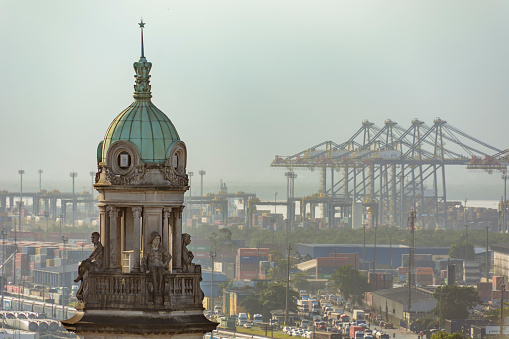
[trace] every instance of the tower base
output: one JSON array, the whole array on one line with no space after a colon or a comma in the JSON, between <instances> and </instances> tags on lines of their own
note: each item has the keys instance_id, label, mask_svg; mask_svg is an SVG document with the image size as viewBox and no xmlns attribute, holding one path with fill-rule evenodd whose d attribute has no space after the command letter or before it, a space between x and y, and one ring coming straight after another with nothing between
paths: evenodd
<instances>
[{"instance_id":1,"label":"tower base","mask_svg":"<svg viewBox=\"0 0 509 339\"><path fill-rule=\"evenodd\" d=\"M217 323L209 321L204 315L202 311L192 311L154 312L134 311L89 310L85 311L79 311L71 318L62 322L65 328L70 331L75 332L79 338L93 339L134 338L172 338L201 339L205 333L210 332L216 328Z\"/></svg>"}]
</instances>

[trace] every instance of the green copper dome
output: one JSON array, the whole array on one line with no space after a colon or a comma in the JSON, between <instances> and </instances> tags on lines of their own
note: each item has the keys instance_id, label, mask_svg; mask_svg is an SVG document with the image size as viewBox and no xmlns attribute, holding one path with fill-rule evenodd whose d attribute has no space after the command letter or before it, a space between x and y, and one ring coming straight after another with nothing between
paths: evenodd
<instances>
[{"instance_id":1,"label":"green copper dome","mask_svg":"<svg viewBox=\"0 0 509 339\"><path fill-rule=\"evenodd\" d=\"M145 59L143 48L143 34L142 37L142 54L140 60L133 65L136 72L135 78L136 80L134 97L135 101L131 105L118 115L110 125L107 131L103 142L99 143L98 156L100 161L105 161L108 149L116 141L123 140L132 142L137 148L141 160L146 163L163 163L168 159L171 148L175 142L180 140L176 129L168 117L151 102L151 87L149 83L150 76L149 74L152 64Z\"/></svg>"},{"instance_id":2,"label":"green copper dome","mask_svg":"<svg viewBox=\"0 0 509 339\"><path fill-rule=\"evenodd\" d=\"M106 153L110 145L116 141L121 140L126 140L131 142L137 146L141 161L148 163L164 163L169 156L172 144L176 141L180 140L176 129L170 120L165 114L149 101L141 101L135 100L132 104L116 117L107 130L102 149L102 156L103 162L106 157Z\"/></svg>"}]
</instances>

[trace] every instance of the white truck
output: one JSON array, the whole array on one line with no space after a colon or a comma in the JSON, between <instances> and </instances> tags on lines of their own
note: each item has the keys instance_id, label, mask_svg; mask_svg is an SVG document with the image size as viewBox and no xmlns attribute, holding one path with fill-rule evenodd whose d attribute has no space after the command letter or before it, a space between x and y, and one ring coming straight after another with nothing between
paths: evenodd
<instances>
[{"instance_id":1,"label":"white truck","mask_svg":"<svg viewBox=\"0 0 509 339\"><path fill-rule=\"evenodd\" d=\"M239 326L243 326L243 325L248 323L248 317L246 313L239 313L238 316L237 321L237 325Z\"/></svg>"},{"instance_id":2,"label":"white truck","mask_svg":"<svg viewBox=\"0 0 509 339\"><path fill-rule=\"evenodd\" d=\"M353 312L352 320L356 321L356 323L357 325L364 324L366 323L364 311L359 309L354 309Z\"/></svg>"}]
</instances>

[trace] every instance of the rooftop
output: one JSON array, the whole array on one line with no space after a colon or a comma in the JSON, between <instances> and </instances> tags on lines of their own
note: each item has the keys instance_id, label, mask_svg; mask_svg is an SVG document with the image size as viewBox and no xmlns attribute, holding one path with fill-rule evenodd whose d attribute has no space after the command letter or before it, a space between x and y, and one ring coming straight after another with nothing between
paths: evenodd
<instances>
[{"instance_id":1,"label":"rooftop","mask_svg":"<svg viewBox=\"0 0 509 339\"><path fill-rule=\"evenodd\" d=\"M398 288L387 289L379 290L372 293L376 294L405 305L408 304L408 287L400 287ZM421 290L417 290L414 289L411 291L412 303L434 299L431 293Z\"/></svg>"}]
</instances>

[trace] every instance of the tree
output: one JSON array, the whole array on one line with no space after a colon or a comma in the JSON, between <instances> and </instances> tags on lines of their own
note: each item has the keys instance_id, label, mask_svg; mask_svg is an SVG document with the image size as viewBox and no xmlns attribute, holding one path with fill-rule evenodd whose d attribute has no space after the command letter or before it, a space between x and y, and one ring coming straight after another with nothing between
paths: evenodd
<instances>
[{"instance_id":1,"label":"tree","mask_svg":"<svg viewBox=\"0 0 509 339\"><path fill-rule=\"evenodd\" d=\"M277 309L285 309L286 303L286 285L281 283L274 283L268 284L264 282L258 282L255 287L255 291L253 296L249 296L242 300L240 304L241 306L245 307L248 313L253 314L259 313L266 315L271 311ZM299 295L295 290L291 289L289 291L289 312L297 312L297 306L296 301Z\"/></svg>"},{"instance_id":2,"label":"tree","mask_svg":"<svg viewBox=\"0 0 509 339\"><path fill-rule=\"evenodd\" d=\"M448 333L444 331L440 331L433 334L432 339L465 339L467 338L465 334L459 333L457 332L453 334L448 334Z\"/></svg>"},{"instance_id":3,"label":"tree","mask_svg":"<svg viewBox=\"0 0 509 339\"><path fill-rule=\"evenodd\" d=\"M489 311L485 314L487 320L488 320L494 323L499 324L500 322L500 308L496 308ZM509 313L509 303L505 303L504 301L504 308L503 312L504 316L508 315Z\"/></svg>"},{"instance_id":4,"label":"tree","mask_svg":"<svg viewBox=\"0 0 509 339\"><path fill-rule=\"evenodd\" d=\"M280 252L275 251L272 255L272 259L274 263L274 267L270 268L267 275L273 280L277 282L286 282L287 278L287 270L288 264L287 257L282 256ZM296 265L292 261L293 257L290 257L290 270L295 269Z\"/></svg>"},{"instance_id":5,"label":"tree","mask_svg":"<svg viewBox=\"0 0 509 339\"><path fill-rule=\"evenodd\" d=\"M476 290L472 287L454 285L452 286L441 286L436 288L433 297L437 300L437 304L433 311L434 314L438 316L441 314L442 320L445 319L466 319L469 315L469 309L480 303L480 299Z\"/></svg>"},{"instance_id":6,"label":"tree","mask_svg":"<svg viewBox=\"0 0 509 339\"><path fill-rule=\"evenodd\" d=\"M242 300L239 304L246 309L246 312L252 315L255 314L262 314L263 312L263 305L260 301L258 297L255 295L251 295L253 296L248 296L243 299Z\"/></svg>"},{"instance_id":7,"label":"tree","mask_svg":"<svg viewBox=\"0 0 509 339\"><path fill-rule=\"evenodd\" d=\"M417 319L412 322L412 324L415 328L415 330L420 331L422 331L428 329L437 328L438 319L432 315L427 315L427 316Z\"/></svg>"},{"instance_id":8,"label":"tree","mask_svg":"<svg viewBox=\"0 0 509 339\"><path fill-rule=\"evenodd\" d=\"M476 257L475 256L474 245L473 244L469 242L468 245L464 243L455 243L450 246L449 255L449 257L454 258L472 260ZM467 257L465 257L465 246L467 250Z\"/></svg>"},{"instance_id":9,"label":"tree","mask_svg":"<svg viewBox=\"0 0 509 339\"><path fill-rule=\"evenodd\" d=\"M349 300L351 300L355 303L360 304L362 297L364 293L370 290L370 287L367 280L366 276L355 269L350 265L346 265L338 268L333 276L329 280L333 282L335 288L339 289L340 292L343 297Z\"/></svg>"},{"instance_id":10,"label":"tree","mask_svg":"<svg viewBox=\"0 0 509 339\"><path fill-rule=\"evenodd\" d=\"M304 272L299 272L294 274L293 274L290 282L293 287L298 291L303 290L309 290L311 286L311 284L308 280L310 277L308 273Z\"/></svg>"}]
</instances>

